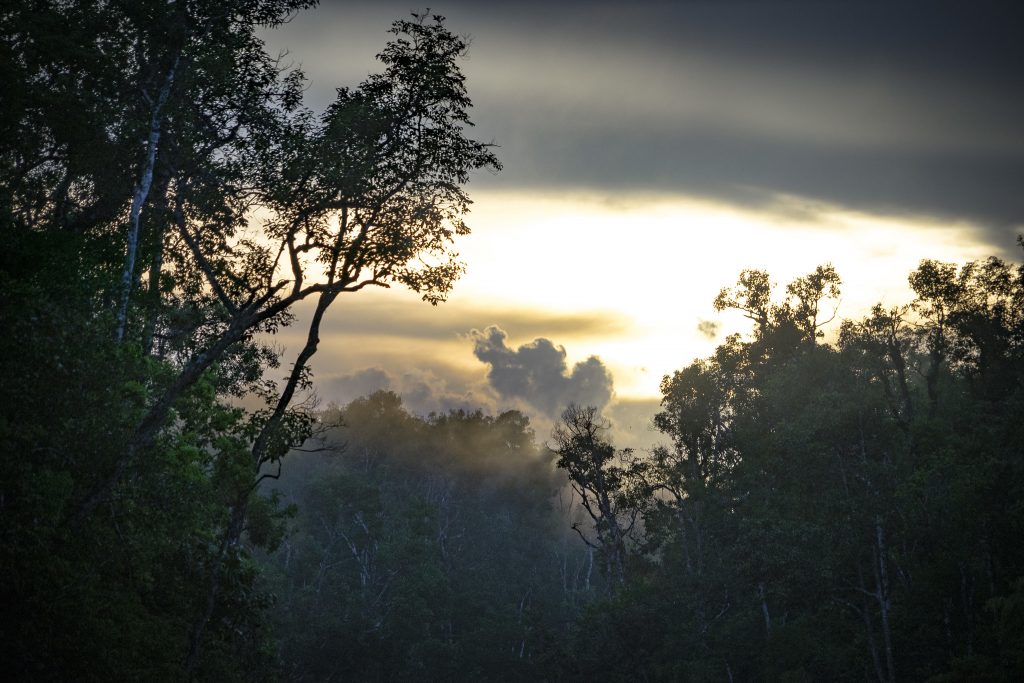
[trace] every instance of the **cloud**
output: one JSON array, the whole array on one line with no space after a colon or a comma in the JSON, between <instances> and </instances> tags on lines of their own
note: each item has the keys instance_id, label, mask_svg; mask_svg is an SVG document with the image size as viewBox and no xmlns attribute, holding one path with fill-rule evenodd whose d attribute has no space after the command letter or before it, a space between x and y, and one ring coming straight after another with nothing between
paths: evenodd
<instances>
[{"instance_id":1,"label":"cloud","mask_svg":"<svg viewBox=\"0 0 1024 683\"><path fill-rule=\"evenodd\" d=\"M718 336L721 326L719 322L708 320L700 320L697 325L697 331L707 339L712 340Z\"/></svg>"},{"instance_id":2,"label":"cloud","mask_svg":"<svg viewBox=\"0 0 1024 683\"><path fill-rule=\"evenodd\" d=\"M444 7L452 29L475 37L469 59L464 62L479 138L497 141L505 172L473 179L488 188L590 190L619 194L635 190L669 192L759 207L784 193L870 213L971 221L987 228L991 243L1009 246L1024 220L1024 204L1017 181L1024 173L1024 134L1018 120L1024 101L1019 65L1024 57L1024 41L1019 41L1020 3L978 0L967 13L955 3L886 3L636 2L627 6L612 1L510 4L450 0ZM408 6L393 0L327 2L273 33L275 45L291 45L313 79L314 106L326 106L338 84L351 84L375 66L371 57L384 41L387 23L408 13Z\"/></svg>"},{"instance_id":3,"label":"cloud","mask_svg":"<svg viewBox=\"0 0 1024 683\"><path fill-rule=\"evenodd\" d=\"M592 356L574 366L570 372L567 366L565 349L542 337L514 349L506 345L507 333L493 324L482 331L474 330L469 334L474 343L474 356L490 366L487 377L491 387L503 398L520 399L550 418L556 416L569 404L594 405L601 410L612 400L613 381L610 373L599 358Z\"/></svg>"},{"instance_id":4,"label":"cloud","mask_svg":"<svg viewBox=\"0 0 1024 683\"><path fill-rule=\"evenodd\" d=\"M369 395L379 390L388 390L393 388L393 380L387 372L379 368L366 368L353 373L334 378L323 382L328 399L343 405L357 398Z\"/></svg>"},{"instance_id":5,"label":"cloud","mask_svg":"<svg viewBox=\"0 0 1024 683\"><path fill-rule=\"evenodd\" d=\"M343 405L379 390L393 391L401 396L404 407L411 413L423 416L460 409L496 414L509 409L517 409L528 415L540 441L546 439L562 411L570 402L597 406L611 423L611 439L619 447L648 448L656 437L651 420L659 407L659 399L614 397L612 374L600 359L592 356L570 368L566 362L566 350L548 339L540 338L516 348L509 347L507 333L493 324L482 331L474 330L469 333L475 357L489 366L486 376L451 365L439 365L420 358L411 366L369 366L350 371L316 375L316 393L324 403Z\"/></svg>"},{"instance_id":6,"label":"cloud","mask_svg":"<svg viewBox=\"0 0 1024 683\"><path fill-rule=\"evenodd\" d=\"M551 334L592 337L598 335L615 336L629 329L630 321L621 313L609 311L592 311L570 314L551 313L528 310L521 307L483 306L479 304L450 302L438 307L427 306L414 295L396 296L393 291L381 292L365 291L354 297L343 298L323 321L321 331L323 335L341 334L427 340L457 340L469 329L481 328L496 319L526 336ZM313 308L315 302L305 301L295 308L301 313Z\"/></svg>"}]
</instances>

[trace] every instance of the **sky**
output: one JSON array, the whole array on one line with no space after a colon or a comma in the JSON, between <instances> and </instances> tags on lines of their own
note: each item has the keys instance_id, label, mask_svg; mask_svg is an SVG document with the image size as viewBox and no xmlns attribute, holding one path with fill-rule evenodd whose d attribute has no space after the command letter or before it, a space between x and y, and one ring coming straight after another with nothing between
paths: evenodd
<instances>
[{"instance_id":1,"label":"sky","mask_svg":"<svg viewBox=\"0 0 1024 683\"><path fill-rule=\"evenodd\" d=\"M433 309L405 291L364 291L336 303L325 323L313 367L320 399L342 403L379 388L396 389L415 412L479 406L489 411L516 408L530 413L543 440L552 420L569 401L602 406L621 445L648 447L657 437L650 428L662 377L713 351L727 333L744 330L742 318L714 312L711 301L744 268L765 268L780 286L830 261L845 280L838 317L857 317L878 300L893 304L910 301L906 275L924 258L958 262L995 255L1020 260L1015 236L1024 231L1024 12L1013 3L888 0L605 2L462 2L431 5L472 46L461 67L467 77L476 139L494 142L504 170L475 175L467 188L474 204L467 221L474 232L456 244L468 270L447 302ZM354 86L381 66L373 59L387 41L389 23L418 8L389 0L366 3L327 0L265 36L272 53L285 49L311 80L305 104L322 111L338 86ZM301 326L296 328L282 343L297 347Z\"/></svg>"}]
</instances>

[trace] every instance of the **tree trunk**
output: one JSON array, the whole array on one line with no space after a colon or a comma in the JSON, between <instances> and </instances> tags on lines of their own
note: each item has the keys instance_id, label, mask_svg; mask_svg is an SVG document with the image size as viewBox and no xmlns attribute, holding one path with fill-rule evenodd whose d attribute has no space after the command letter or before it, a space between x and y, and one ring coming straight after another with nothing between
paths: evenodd
<instances>
[{"instance_id":1,"label":"tree trunk","mask_svg":"<svg viewBox=\"0 0 1024 683\"><path fill-rule=\"evenodd\" d=\"M324 313L338 295L336 290L321 294L310 325L306 344L297 356L286 384L271 416L263 427L255 440L251 451L255 477L258 484L260 470L265 461L271 440L280 426L281 421L300 383L308 360L316 353L319 342L319 329ZM225 529L215 566L212 570L206 603L191 632L189 651L186 660L186 673L192 678L201 656L202 636L213 614L219 587L221 570L228 551L239 544L244 527L244 521L250 496L258 494L254 485L244 493L232 509L231 521Z\"/></svg>"},{"instance_id":2,"label":"tree trunk","mask_svg":"<svg viewBox=\"0 0 1024 683\"><path fill-rule=\"evenodd\" d=\"M142 346L143 354L147 356L151 355L157 322L160 312L160 276L162 271L164 256L164 239L166 227L166 223L162 220L154 225L149 220L151 233L150 237L152 254L149 266L148 284L146 296L146 313L142 336ZM167 210L166 195L171 180L168 174L162 174L157 180L155 201L159 202L158 209Z\"/></svg>"},{"instance_id":3,"label":"tree trunk","mask_svg":"<svg viewBox=\"0 0 1024 683\"><path fill-rule=\"evenodd\" d=\"M771 635L771 617L767 602L765 584L762 582L758 582L758 594L761 604L762 615L764 623L766 637Z\"/></svg>"},{"instance_id":4,"label":"tree trunk","mask_svg":"<svg viewBox=\"0 0 1024 683\"><path fill-rule=\"evenodd\" d=\"M881 683L886 683L886 677L878 649L874 626L871 613L870 600L874 595L867 589L863 570L858 560L857 565L858 591L863 602L861 607L848 603L846 603L860 615L864 624L867 642L877 680Z\"/></svg>"},{"instance_id":5,"label":"tree trunk","mask_svg":"<svg viewBox=\"0 0 1024 683\"><path fill-rule=\"evenodd\" d=\"M887 565L887 551L884 530L880 520L876 520L875 530L876 534L875 560L874 567L876 583L875 595L879 606L880 613L888 679L892 683L896 680L894 669L894 662L890 618L891 602L890 589Z\"/></svg>"},{"instance_id":6,"label":"tree trunk","mask_svg":"<svg viewBox=\"0 0 1024 683\"><path fill-rule=\"evenodd\" d=\"M127 248L124 267L122 272L120 298L117 314L116 341L123 342L127 321L127 312L134 275L142 209L148 197L152 183L157 153L163 124L162 111L172 90L176 71L180 56L175 59L168 72L152 110L149 129L145 162L138 182L135 188L130 212Z\"/></svg>"},{"instance_id":7,"label":"tree trunk","mask_svg":"<svg viewBox=\"0 0 1024 683\"><path fill-rule=\"evenodd\" d=\"M205 602L201 614L191 630L189 640L189 648L185 661L186 679L193 680L201 657L202 641L205 629L213 615L220 586L221 573L228 552L236 546L243 530L248 498L243 496L232 508L227 526L218 548L218 553L210 570L210 578Z\"/></svg>"}]
</instances>

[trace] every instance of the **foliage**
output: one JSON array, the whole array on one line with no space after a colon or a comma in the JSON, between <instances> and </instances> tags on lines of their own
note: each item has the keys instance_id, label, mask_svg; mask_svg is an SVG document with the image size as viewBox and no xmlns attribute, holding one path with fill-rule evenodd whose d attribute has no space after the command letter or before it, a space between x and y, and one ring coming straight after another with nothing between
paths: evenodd
<instances>
[{"instance_id":1,"label":"foliage","mask_svg":"<svg viewBox=\"0 0 1024 683\"><path fill-rule=\"evenodd\" d=\"M754 325L749 341L734 335L709 359L699 360L663 380L663 409L654 423L672 442L632 468L648 492L635 501L644 514L646 570L615 600L588 612L577 634L576 678L679 680L1014 680L1021 675L1015 631L1022 565L1019 495L1022 483L1020 411L1024 397L1023 345L1024 267L994 258L961 266L925 261L908 278L918 298L906 307L876 308L862 321L844 321L836 344L822 343L821 300L838 298L839 277L827 265L787 286L785 300L776 304L767 272L743 271L736 286L722 290L715 307L741 309Z\"/></svg>"},{"instance_id":2,"label":"foliage","mask_svg":"<svg viewBox=\"0 0 1024 683\"><path fill-rule=\"evenodd\" d=\"M98 2L41 0L6 4L1 12L0 223L5 245L1 271L3 377L0 420L3 600L8 618L0 635L7 672L30 680L261 679L274 676L278 666L265 613L272 597L259 586L253 550L278 546L291 510L275 498L255 496L261 482L278 475L282 458L314 433L309 362L317 349L319 323L336 297L369 286L407 285L433 304L443 299L462 270L451 249L470 203L463 187L474 170L499 168L489 146L468 138L470 102L458 64L466 45L435 15L394 22L392 39L378 55L384 70L353 89L344 88L322 117L302 107L303 75L266 54L259 32L316 3L309 0L271 0ZM271 335L294 321L293 306L309 298L316 304L307 339L280 382L273 379L282 362Z\"/></svg>"},{"instance_id":3,"label":"foliage","mask_svg":"<svg viewBox=\"0 0 1024 683\"><path fill-rule=\"evenodd\" d=\"M572 613L565 610L568 587L558 575L567 546L564 529L558 529L550 502L560 486L547 454L536 446L527 419L514 411L493 417L459 411L423 419L408 415L396 395L382 391L352 403L329 418L345 425L328 433L329 451L294 458L277 484L300 509L286 542L268 559L270 584L279 599L274 611L282 638L281 656L293 680L327 680L344 676L364 680L483 679L534 680L549 669L554 639Z\"/></svg>"},{"instance_id":4,"label":"foliage","mask_svg":"<svg viewBox=\"0 0 1024 683\"><path fill-rule=\"evenodd\" d=\"M464 188L473 172L500 168L490 145L469 138L471 104L458 63L467 46L434 14L395 22L378 73L339 93L321 115L302 106L303 75L266 54L258 33L314 3L310 0L33 0L0 8L0 497L0 652L9 678L21 680L523 680L1012 681L1024 678L1024 420L1024 266L993 258L960 266L925 260L909 277L915 300L845 321L828 337L842 282L827 264L776 291L767 271L746 270L713 301L750 319L751 334L730 336L714 353L664 378L657 426L666 442L642 453L616 449L595 409L570 405L547 451L520 413L411 416L394 393L381 392L339 408L315 411L310 367L324 317L335 300L368 287L406 286L434 305L444 299L463 270L454 251L470 202ZM312 309L304 345L286 360L272 343L302 301Z\"/></svg>"}]
</instances>

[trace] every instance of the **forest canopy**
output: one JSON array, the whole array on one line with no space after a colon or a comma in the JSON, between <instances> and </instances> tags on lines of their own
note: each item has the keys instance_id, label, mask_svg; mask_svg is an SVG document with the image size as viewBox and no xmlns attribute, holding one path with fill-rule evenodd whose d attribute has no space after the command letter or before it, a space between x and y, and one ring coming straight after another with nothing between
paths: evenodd
<instances>
[{"instance_id":1,"label":"forest canopy","mask_svg":"<svg viewBox=\"0 0 1024 683\"><path fill-rule=\"evenodd\" d=\"M37 1L0 10L0 346L0 588L4 609L0 654L10 677L20 680L318 680L1015 681L1024 678L1024 267L996 257L958 265L926 259L907 277L915 298L840 320L841 274L825 263L780 289L766 270L746 269L709 304L744 315L752 327L664 378L650 448L619 449L598 406L568 404L554 432L538 434L520 411L411 413L396 393L380 391L340 406L315 403L311 367L328 309L367 288L406 287L430 304L442 303L463 271L455 241L466 234L471 174L501 169L492 144L473 139L469 95L460 65L467 43L430 12L395 21L378 57L380 72L338 92L323 113L303 106L303 71L267 54L260 34L315 4L312 0ZM306 305L299 346L284 354L274 335L299 324L298 305ZM497 327L476 339L478 357L507 350Z\"/></svg>"}]
</instances>

